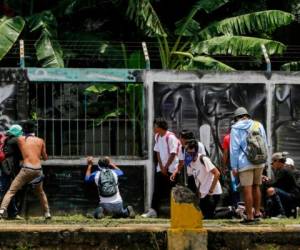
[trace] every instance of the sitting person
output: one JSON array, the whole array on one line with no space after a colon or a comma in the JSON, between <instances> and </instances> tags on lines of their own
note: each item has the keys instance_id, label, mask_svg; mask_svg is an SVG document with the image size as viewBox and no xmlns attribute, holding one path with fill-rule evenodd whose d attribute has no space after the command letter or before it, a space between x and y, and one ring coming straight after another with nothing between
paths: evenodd
<instances>
[{"instance_id":1,"label":"sitting person","mask_svg":"<svg viewBox=\"0 0 300 250\"><path fill-rule=\"evenodd\" d=\"M194 177L196 185L198 189L198 193L200 197L200 205L199 205L205 219L212 219L214 216L216 207L222 193L222 189L219 181L220 173L218 169L214 165L211 161L210 158L199 153L198 152L198 144L196 140L191 141L187 144L186 151L186 157L189 157L193 160L188 164Z\"/></svg>"},{"instance_id":2,"label":"sitting person","mask_svg":"<svg viewBox=\"0 0 300 250\"><path fill-rule=\"evenodd\" d=\"M296 182L295 176L293 172L290 168L286 166L286 155L282 152L277 152L272 155L272 167L274 171L275 178L272 182L267 176L263 176L263 181L268 187L266 191L267 200L266 203L266 215L270 217L275 216L279 218L284 218L291 215L291 211L297 203L299 199L300 195L299 188Z\"/></svg>"},{"instance_id":3,"label":"sitting person","mask_svg":"<svg viewBox=\"0 0 300 250\"><path fill-rule=\"evenodd\" d=\"M124 209L122 198L119 191L118 184L118 176L123 175L123 171L118 168L115 164L111 162L110 158L106 157L98 160L98 169L92 173L93 158L88 156L87 161L88 166L86 171L85 180L86 183L95 183L98 188L99 194L99 205L96 209L94 213L94 218L99 219L103 218L105 214L110 215L116 218L124 218L128 217L133 218L135 217L135 213L131 205Z\"/></svg>"}]
</instances>

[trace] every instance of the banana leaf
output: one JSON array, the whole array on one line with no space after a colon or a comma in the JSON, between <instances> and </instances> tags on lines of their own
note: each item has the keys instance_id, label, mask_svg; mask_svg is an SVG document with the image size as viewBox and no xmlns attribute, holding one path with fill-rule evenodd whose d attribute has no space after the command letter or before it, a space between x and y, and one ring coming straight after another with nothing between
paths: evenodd
<instances>
[{"instance_id":1,"label":"banana leaf","mask_svg":"<svg viewBox=\"0 0 300 250\"><path fill-rule=\"evenodd\" d=\"M300 61L295 61L291 62L284 64L280 67L281 70L286 71L300 71Z\"/></svg>"},{"instance_id":2,"label":"banana leaf","mask_svg":"<svg viewBox=\"0 0 300 250\"><path fill-rule=\"evenodd\" d=\"M128 4L127 13L126 13L132 21L133 20L134 20L138 27L151 37L159 36L160 37L167 37L167 35L162 25L158 16L154 9L149 0L129 0Z\"/></svg>"},{"instance_id":3,"label":"banana leaf","mask_svg":"<svg viewBox=\"0 0 300 250\"><path fill-rule=\"evenodd\" d=\"M63 52L59 43L57 39L57 23L55 18L51 11L45 11L38 14L28 17L29 28L30 26L30 32L40 32L40 38L35 42L36 54L39 61L42 65L42 67L51 67L60 68L64 67Z\"/></svg>"},{"instance_id":4,"label":"banana leaf","mask_svg":"<svg viewBox=\"0 0 300 250\"><path fill-rule=\"evenodd\" d=\"M261 45L264 44L267 50L268 54L272 55L275 54L282 54L286 47L285 45L279 42L271 40L251 37L241 36L222 36L218 37L214 37L214 38L197 43L193 43L191 47L192 54L222 55L231 55L235 56L244 55L256 57L260 57L262 54Z\"/></svg>"},{"instance_id":5,"label":"banana leaf","mask_svg":"<svg viewBox=\"0 0 300 250\"><path fill-rule=\"evenodd\" d=\"M279 27L287 25L294 21L295 19L294 15L283 11L275 10L270 10L266 11L261 11L229 18L227 18L218 22L215 22L199 32L198 37L199 40L206 40L213 37L220 35L239 35L255 33L265 33L267 30L270 34Z\"/></svg>"},{"instance_id":6,"label":"banana leaf","mask_svg":"<svg viewBox=\"0 0 300 250\"><path fill-rule=\"evenodd\" d=\"M225 72L230 72L235 71L235 69L217 60L207 56L197 56L192 59L192 63L191 63L183 68L186 70L193 70L197 69L204 70L211 70Z\"/></svg>"},{"instance_id":7,"label":"banana leaf","mask_svg":"<svg viewBox=\"0 0 300 250\"><path fill-rule=\"evenodd\" d=\"M0 60L8 53L17 40L23 29L25 24L25 22L23 18L18 16L13 18L10 18L5 16L0 19L0 38L1 36L0 45Z\"/></svg>"}]
</instances>

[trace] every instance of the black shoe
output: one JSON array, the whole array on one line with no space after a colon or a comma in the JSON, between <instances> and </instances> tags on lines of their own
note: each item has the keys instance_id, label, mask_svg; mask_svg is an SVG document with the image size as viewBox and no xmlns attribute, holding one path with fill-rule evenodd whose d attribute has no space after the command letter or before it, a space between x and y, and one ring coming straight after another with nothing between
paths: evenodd
<instances>
[{"instance_id":1,"label":"black shoe","mask_svg":"<svg viewBox=\"0 0 300 250\"><path fill-rule=\"evenodd\" d=\"M248 219L244 218L246 219L241 220L240 223L246 225L252 225L259 224L257 223L259 222L254 219Z\"/></svg>"}]
</instances>

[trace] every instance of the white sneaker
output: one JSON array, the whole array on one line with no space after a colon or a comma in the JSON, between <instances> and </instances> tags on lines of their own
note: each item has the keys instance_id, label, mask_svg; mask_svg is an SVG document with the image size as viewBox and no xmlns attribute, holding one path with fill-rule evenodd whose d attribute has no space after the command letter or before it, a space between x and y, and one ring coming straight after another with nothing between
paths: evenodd
<instances>
[{"instance_id":1,"label":"white sneaker","mask_svg":"<svg viewBox=\"0 0 300 250\"><path fill-rule=\"evenodd\" d=\"M50 220L51 219L51 215L49 211L45 212L44 216L45 220Z\"/></svg>"},{"instance_id":2,"label":"white sneaker","mask_svg":"<svg viewBox=\"0 0 300 250\"><path fill-rule=\"evenodd\" d=\"M157 213L154 209L150 208L147 213L142 214L141 217L146 218L157 218Z\"/></svg>"}]
</instances>

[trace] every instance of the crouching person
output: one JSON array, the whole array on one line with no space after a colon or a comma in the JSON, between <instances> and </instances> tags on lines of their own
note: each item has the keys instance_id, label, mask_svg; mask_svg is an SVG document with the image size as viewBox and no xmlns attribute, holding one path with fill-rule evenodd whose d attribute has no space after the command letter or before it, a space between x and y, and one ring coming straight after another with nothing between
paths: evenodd
<instances>
[{"instance_id":1,"label":"crouching person","mask_svg":"<svg viewBox=\"0 0 300 250\"><path fill-rule=\"evenodd\" d=\"M222 193L222 189L219 181L220 173L218 169L214 165L211 161L210 158L199 153L198 152L198 141L192 141L187 144L186 153L186 157L191 159L190 163L188 166L193 174L200 198L200 208L202 212L205 219L212 219L214 216L216 207Z\"/></svg>"},{"instance_id":2,"label":"crouching person","mask_svg":"<svg viewBox=\"0 0 300 250\"><path fill-rule=\"evenodd\" d=\"M88 156L87 161L88 166L86 171L85 180L86 183L95 183L98 189L99 197L99 205L96 209L94 213L94 218L99 219L103 218L105 214L106 215L110 215L115 218L124 218L128 217L133 218L135 217L135 213L131 205L124 209L122 198L119 191L118 184L118 176L123 175L123 171L118 168L115 164L111 162L110 158L106 157L98 160L98 169L92 173L93 158Z\"/></svg>"}]
</instances>

